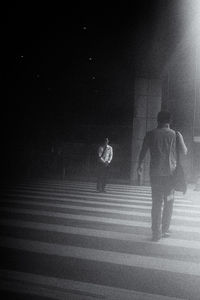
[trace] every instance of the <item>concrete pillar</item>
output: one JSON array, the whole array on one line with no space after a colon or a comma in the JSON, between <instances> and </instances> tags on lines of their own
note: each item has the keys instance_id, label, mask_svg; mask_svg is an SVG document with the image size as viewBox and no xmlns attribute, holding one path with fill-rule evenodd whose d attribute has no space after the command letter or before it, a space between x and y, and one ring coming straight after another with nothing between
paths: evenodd
<instances>
[{"instance_id":1,"label":"concrete pillar","mask_svg":"<svg viewBox=\"0 0 200 300\"><path fill-rule=\"evenodd\" d=\"M161 109L161 99L162 94L161 81L156 79L152 79L136 78L134 84L134 115L133 122L132 145L131 167L130 182L131 184L136 185L138 184L137 172L136 172L138 164L139 153L141 148L143 139L147 131L151 130L157 126L157 122L156 120L157 114ZM142 185L149 185L149 153L148 153L145 160L144 165L144 171L141 180Z\"/></svg>"}]
</instances>

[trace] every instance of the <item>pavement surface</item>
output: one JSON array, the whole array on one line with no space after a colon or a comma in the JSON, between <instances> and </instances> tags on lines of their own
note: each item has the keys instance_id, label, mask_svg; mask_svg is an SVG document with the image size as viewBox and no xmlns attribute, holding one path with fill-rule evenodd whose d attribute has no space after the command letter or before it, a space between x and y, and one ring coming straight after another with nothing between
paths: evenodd
<instances>
[{"instance_id":1,"label":"pavement surface","mask_svg":"<svg viewBox=\"0 0 200 300\"><path fill-rule=\"evenodd\" d=\"M95 184L91 182L63 181L42 179L33 181L28 180L15 184L8 184L1 187L0 217L1 229L1 255L3 259L0 274L0 281L1 299L27 299L32 300L59 299L82 300L87 299L132 300L136 299L147 300L168 300L177 299L200 300L200 192L194 191L194 186L189 186L186 195L176 193L171 229L171 236L158 242L151 242L151 195L149 187L114 184L108 184L106 193L96 193Z\"/></svg>"},{"instance_id":2,"label":"pavement surface","mask_svg":"<svg viewBox=\"0 0 200 300\"><path fill-rule=\"evenodd\" d=\"M190 184L188 185L188 189L186 193L185 198L193 202L194 203L198 204L199 203L200 205L200 188L198 188L194 185Z\"/></svg>"}]
</instances>

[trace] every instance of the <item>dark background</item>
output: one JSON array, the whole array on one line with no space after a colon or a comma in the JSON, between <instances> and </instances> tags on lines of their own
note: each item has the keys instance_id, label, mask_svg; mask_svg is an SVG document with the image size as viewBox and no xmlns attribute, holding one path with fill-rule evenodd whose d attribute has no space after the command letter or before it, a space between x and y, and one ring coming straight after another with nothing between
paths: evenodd
<instances>
[{"instance_id":1,"label":"dark background","mask_svg":"<svg viewBox=\"0 0 200 300\"><path fill-rule=\"evenodd\" d=\"M54 142L75 142L98 143L104 135L109 135L113 143L123 143L123 135L129 140L128 149L131 144L131 129L134 112L134 98L130 95L133 91L134 77L160 78L167 62L181 35L180 26L180 17L177 13L176 6L176 1L161 0L151 1L145 1L132 1L132 5L86 2L71 4L62 2L19 2L15 6L7 4L4 10L5 14L4 47L5 53L2 58L5 68L3 75L5 79L6 101L2 112L3 146L6 154L9 158L14 155L16 148L26 148L28 144L51 146Z\"/></svg>"},{"instance_id":2,"label":"dark background","mask_svg":"<svg viewBox=\"0 0 200 300\"><path fill-rule=\"evenodd\" d=\"M129 103L126 98L126 94L129 89L135 73L140 74L147 73L158 77L162 68L169 55L169 49L174 44L173 37L166 36L160 40L159 32L160 20L165 10L165 17L169 9L169 1L135 1L131 6L119 5L92 4L79 3L69 6L63 2L42 4L38 1L31 4L19 2L15 7L7 8L7 27L6 34L8 42L7 46L8 54L8 66L6 76L8 86L9 112L12 113L12 118L31 128L40 123L42 127L46 122L52 126L62 126L63 122L102 123L131 123L132 119L131 113L133 103ZM163 25L162 31L168 31Z\"/></svg>"}]
</instances>

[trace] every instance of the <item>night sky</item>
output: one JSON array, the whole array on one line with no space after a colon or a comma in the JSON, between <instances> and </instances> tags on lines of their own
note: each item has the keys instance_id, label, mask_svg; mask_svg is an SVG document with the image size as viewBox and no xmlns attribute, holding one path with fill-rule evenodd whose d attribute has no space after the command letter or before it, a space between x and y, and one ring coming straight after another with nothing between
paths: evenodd
<instances>
[{"instance_id":1,"label":"night sky","mask_svg":"<svg viewBox=\"0 0 200 300\"><path fill-rule=\"evenodd\" d=\"M45 130L50 132L54 130L65 132L73 131L74 126L84 125L131 125L133 116L133 99L129 96L133 85L133 77L147 75L154 77L159 76L175 44L176 39L169 26L177 20L177 16L170 15L169 1L149 1L133 1L132 6L104 4L100 2L87 4L83 2L70 5L63 2L28 2L24 3L20 2L14 7L5 8L6 22L6 51L5 60L7 61L5 73L7 96L4 118L8 125L9 135L24 139Z\"/></svg>"}]
</instances>

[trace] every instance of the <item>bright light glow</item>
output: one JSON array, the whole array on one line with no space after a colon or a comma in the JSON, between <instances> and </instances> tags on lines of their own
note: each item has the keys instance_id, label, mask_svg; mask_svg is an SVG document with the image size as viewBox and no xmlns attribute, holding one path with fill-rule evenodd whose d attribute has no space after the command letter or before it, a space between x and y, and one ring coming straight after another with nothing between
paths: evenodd
<instances>
[{"instance_id":1,"label":"bright light glow","mask_svg":"<svg viewBox=\"0 0 200 300\"><path fill-rule=\"evenodd\" d=\"M182 59L181 64L182 62L184 72L181 76L186 77L187 85L183 88L187 89L189 97L188 98L191 102L191 108L193 112L193 116L192 135L195 140L197 135L199 141L200 121L200 0L176 0L177 5L176 7L177 17L181 17L182 25L182 38L173 57L172 63L176 64L176 59Z\"/></svg>"},{"instance_id":2,"label":"bright light glow","mask_svg":"<svg viewBox=\"0 0 200 300\"><path fill-rule=\"evenodd\" d=\"M186 27L187 25L186 31L187 39L190 45L191 53L194 56L191 56L194 66L193 70L194 86L194 92L193 113L193 138L195 142L199 141L200 136L197 136L197 132L199 132L200 126L200 0L191 0L189 1L185 0L185 13ZM193 74L188 74L189 76Z\"/></svg>"},{"instance_id":3,"label":"bright light glow","mask_svg":"<svg viewBox=\"0 0 200 300\"><path fill-rule=\"evenodd\" d=\"M184 39L188 49L188 62L190 59L190 64L194 66L193 71L192 71L196 79L196 87L198 83L199 85L200 79L200 0L185 0L178 2L180 3L180 7L179 8L182 13L184 22ZM193 75L188 73L189 77Z\"/></svg>"},{"instance_id":4,"label":"bright light glow","mask_svg":"<svg viewBox=\"0 0 200 300\"><path fill-rule=\"evenodd\" d=\"M199 38L200 32L200 0L186 0L182 1L184 2L180 1L180 4L182 4L182 9L184 14L185 22L185 28L187 32L187 33L195 43L200 40Z\"/></svg>"}]
</instances>

